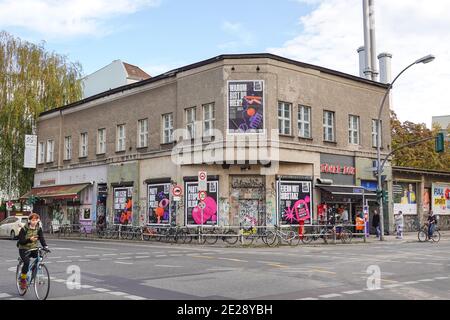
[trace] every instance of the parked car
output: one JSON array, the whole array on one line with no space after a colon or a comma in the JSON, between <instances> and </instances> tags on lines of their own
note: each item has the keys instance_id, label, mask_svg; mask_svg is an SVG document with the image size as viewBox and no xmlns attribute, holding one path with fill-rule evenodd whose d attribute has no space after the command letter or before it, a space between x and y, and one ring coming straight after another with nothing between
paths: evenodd
<instances>
[{"instance_id":1,"label":"parked car","mask_svg":"<svg viewBox=\"0 0 450 320\"><path fill-rule=\"evenodd\" d=\"M16 239L18 236L21 229L22 228L28 223L28 217L26 216L12 216L14 217L9 217L4 220L0 223L0 237L8 237L12 240Z\"/></svg>"}]
</instances>

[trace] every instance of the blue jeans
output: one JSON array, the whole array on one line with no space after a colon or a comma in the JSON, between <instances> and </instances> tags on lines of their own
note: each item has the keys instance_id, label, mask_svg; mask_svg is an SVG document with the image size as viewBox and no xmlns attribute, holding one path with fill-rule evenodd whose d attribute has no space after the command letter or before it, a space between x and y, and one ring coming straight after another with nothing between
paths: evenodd
<instances>
[{"instance_id":1,"label":"blue jeans","mask_svg":"<svg viewBox=\"0 0 450 320\"><path fill-rule=\"evenodd\" d=\"M428 228L429 239L430 238L432 238L433 234L434 234L436 225L434 224L430 224Z\"/></svg>"},{"instance_id":2,"label":"blue jeans","mask_svg":"<svg viewBox=\"0 0 450 320\"><path fill-rule=\"evenodd\" d=\"M376 233L378 238L382 237L381 236L381 231L380 226L377 226L376 229Z\"/></svg>"}]
</instances>

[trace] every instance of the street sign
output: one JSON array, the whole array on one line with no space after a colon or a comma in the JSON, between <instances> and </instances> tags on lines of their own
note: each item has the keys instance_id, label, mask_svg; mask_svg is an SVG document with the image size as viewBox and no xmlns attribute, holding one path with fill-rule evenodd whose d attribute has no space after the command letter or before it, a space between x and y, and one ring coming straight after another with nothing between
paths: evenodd
<instances>
[{"instance_id":1,"label":"street sign","mask_svg":"<svg viewBox=\"0 0 450 320\"><path fill-rule=\"evenodd\" d=\"M205 171L199 171L198 176L198 191L207 191L207 172Z\"/></svg>"},{"instance_id":2,"label":"street sign","mask_svg":"<svg viewBox=\"0 0 450 320\"><path fill-rule=\"evenodd\" d=\"M202 201L200 203L199 201L198 207L202 210L204 210L206 207L206 203Z\"/></svg>"},{"instance_id":3,"label":"street sign","mask_svg":"<svg viewBox=\"0 0 450 320\"><path fill-rule=\"evenodd\" d=\"M181 186L176 186L174 187L173 187L172 191L172 195L175 197L181 197L183 193L183 190ZM174 199L174 201L178 201L176 200Z\"/></svg>"},{"instance_id":4,"label":"street sign","mask_svg":"<svg viewBox=\"0 0 450 320\"><path fill-rule=\"evenodd\" d=\"M207 197L207 192L205 191L201 191L198 193L198 197L201 202L205 201Z\"/></svg>"},{"instance_id":5,"label":"street sign","mask_svg":"<svg viewBox=\"0 0 450 320\"><path fill-rule=\"evenodd\" d=\"M181 201L181 197L179 196L174 196L173 199L174 202L180 202Z\"/></svg>"}]
</instances>

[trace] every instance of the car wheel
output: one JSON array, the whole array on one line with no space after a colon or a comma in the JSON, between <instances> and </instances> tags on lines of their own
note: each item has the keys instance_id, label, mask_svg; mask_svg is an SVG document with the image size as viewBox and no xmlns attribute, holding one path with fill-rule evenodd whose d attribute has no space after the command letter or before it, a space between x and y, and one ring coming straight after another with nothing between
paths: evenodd
<instances>
[{"instance_id":1,"label":"car wheel","mask_svg":"<svg viewBox=\"0 0 450 320\"><path fill-rule=\"evenodd\" d=\"M15 232L13 229L10 234L10 238L11 240L15 240L16 236Z\"/></svg>"}]
</instances>

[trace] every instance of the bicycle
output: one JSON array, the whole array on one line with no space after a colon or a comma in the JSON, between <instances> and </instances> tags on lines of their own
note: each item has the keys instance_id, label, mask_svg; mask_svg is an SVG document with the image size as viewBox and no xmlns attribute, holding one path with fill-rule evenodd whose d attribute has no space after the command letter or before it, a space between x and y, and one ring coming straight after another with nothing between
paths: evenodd
<instances>
[{"instance_id":1,"label":"bicycle","mask_svg":"<svg viewBox=\"0 0 450 320\"><path fill-rule=\"evenodd\" d=\"M428 228L428 224L426 224L422 226L418 233L418 238L419 242L433 241L433 242L437 243L440 241L441 235L437 227L437 225L433 233L431 239L429 237Z\"/></svg>"},{"instance_id":2,"label":"bicycle","mask_svg":"<svg viewBox=\"0 0 450 320\"><path fill-rule=\"evenodd\" d=\"M319 226L314 226L311 233L304 234L301 238L302 242L305 244L309 244L313 241L317 241L318 239L322 238L326 245L328 242L328 237L331 236L331 232L327 227L323 227L319 229Z\"/></svg>"},{"instance_id":3,"label":"bicycle","mask_svg":"<svg viewBox=\"0 0 450 320\"><path fill-rule=\"evenodd\" d=\"M24 296L28 290L28 288L34 283L34 288L35 294L38 300L46 300L48 296L50 289L50 278L48 270L44 262L43 261L48 253L50 253L50 250L43 248L36 248L36 249L27 250L26 254L29 255L34 251L38 251L38 257L31 262L27 273L27 285L25 289L21 289L21 271L24 263L20 256L18 259L18 264L16 270L16 284L18 292L20 296Z\"/></svg>"},{"instance_id":4,"label":"bicycle","mask_svg":"<svg viewBox=\"0 0 450 320\"><path fill-rule=\"evenodd\" d=\"M274 247L278 245L282 244L283 241L288 243L289 245L294 246L298 245L300 241L300 236L299 238L298 232L291 230L284 232L281 227L275 226L275 229L272 231L268 231L265 236L265 240L264 242L270 247Z\"/></svg>"},{"instance_id":5,"label":"bicycle","mask_svg":"<svg viewBox=\"0 0 450 320\"><path fill-rule=\"evenodd\" d=\"M258 229L254 226L242 226L241 224L241 232L243 239L243 241L244 245L248 245L248 246L252 245L255 239L257 240L259 237L258 233Z\"/></svg>"}]
</instances>

